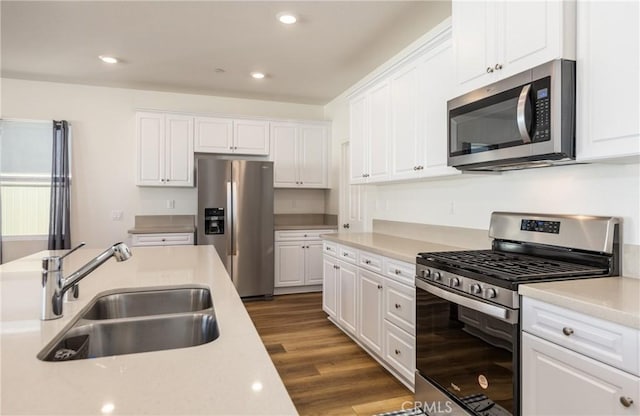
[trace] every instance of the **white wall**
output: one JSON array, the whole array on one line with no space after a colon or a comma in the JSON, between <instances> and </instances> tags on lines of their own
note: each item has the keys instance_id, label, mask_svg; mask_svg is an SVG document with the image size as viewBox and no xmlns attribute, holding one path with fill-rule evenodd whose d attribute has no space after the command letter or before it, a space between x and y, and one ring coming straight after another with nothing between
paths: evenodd
<instances>
[{"instance_id":1,"label":"white wall","mask_svg":"<svg viewBox=\"0 0 640 416\"><path fill-rule=\"evenodd\" d=\"M73 133L72 166L73 182L72 205L72 232L73 242L86 241L89 247L103 247L127 237L127 230L133 226L134 216L138 214L196 214L196 188L143 188L134 186L136 157L135 128L135 109L150 109L208 114L231 114L291 119L324 120L323 107L309 105L184 94L7 79L2 79L2 118L49 120L69 120L72 124ZM111 210L121 210L125 213L122 221L111 221ZM166 199L175 199L175 209L166 209ZM325 191L317 191L323 196Z\"/></svg>"}]
</instances>

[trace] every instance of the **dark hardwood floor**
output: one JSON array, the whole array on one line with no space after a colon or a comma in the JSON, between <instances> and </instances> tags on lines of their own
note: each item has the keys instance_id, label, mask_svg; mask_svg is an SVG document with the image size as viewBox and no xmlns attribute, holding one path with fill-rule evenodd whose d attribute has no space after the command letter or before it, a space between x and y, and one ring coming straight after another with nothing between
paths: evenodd
<instances>
[{"instance_id":1,"label":"dark hardwood floor","mask_svg":"<svg viewBox=\"0 0 640 416\"><path fill-rule=\"evenodd\" d=\"M244 303L300 415L369 415L398 410L402 407L403 402L413 402L413 394L341 331L332 324L322 310L322 293L275 296L272 301L253 301Z\"/></svg>"}]
</instances>

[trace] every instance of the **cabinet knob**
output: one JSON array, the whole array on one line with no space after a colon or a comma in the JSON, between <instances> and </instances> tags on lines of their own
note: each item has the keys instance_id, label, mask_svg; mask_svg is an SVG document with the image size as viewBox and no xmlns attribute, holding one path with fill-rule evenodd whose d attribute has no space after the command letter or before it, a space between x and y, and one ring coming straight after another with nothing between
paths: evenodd
<instances>
[{"instance_id":1,"label":"cabinet knob","mask_svg":"<svg viewBox=\"0 0 640 416\"><path fill-rule=\"evenodd\" d=\"M487 73L491 73L494 72L494 69L490 67L487 67L486 71Z\"/></svg>"},{"instance_id":2,"label":"cabinet knob","mask_svg":"<svg viewBox=\"0 0 640 416\"><path fill-rule=\"evenodd\" d=\"M401 309L401 305L397 303L394 305L396 309Z\"/></svg>"},{"instance_id":3,"label":"cabinet knob","mask_svg":"<svg viewBox=\"0 0 640 416\"><path fill-rule=\"evenodd\" d=\"M573 329L568 327L564 327L562 331L564 335L569 336L573 334L574 332L574 330Z\"/></svg>"},{"instance_id":4,"label":"cabinet knob","mask_svg":"<svg viewBox=\"0 0 640 416\"><path fill-rule=\"evenodd\" d=\"M331 250L330 247L325 247L325 250L330 251Z\"/></svg>"},{"instance_id":5,"label":"cabinet knob","mask_svg":"<svg viewBox=\"0 0 640 416\"><path fill-rule=\"evenodd\" d=\"M503 66L502 65L502 64L497 63L494 68L496 70L501 70Z\"/></svg>"},{"instance_id":6,"label":"cabinet knob","mask_svg":"<svg viewBox=\"0 0 640 416\"><path fill-rule=\"evenodd\" d=\"M401 353L401 351L397 349L396 348L394 352L395 354L396 355L400 355Z\"/></svg>"},{"instance_id":7,"label":"cabinet knob","mask_svg":"<svg viewBox=\"0 0 640 416\"><path fill-rule=\"evenodd\" d=\"M629 407L633 404L633 400L629 397L620 396L620 403L625 407Z\"/></svg>"},{"instance_id":8,"label":"cabinet knob","mask_svg":"<svg viewBox=\"0 0 640 416\"><path fill-rule=\"evenodd\" d=\"M396 275L400 275L401 274L401 270L397 269L394 270L396 271L394 271Z\"/></svg>"},{"instance_id":9,"label":"cabinet knob","mask_svg":"<svg viewBox=\"0 0 640 416\"><path fill-rule=\"evenodd\" d=\"M369 259L365 260L365 264L370 265L371 264L371 260L367 260Z\"/></svg>"},{"instance_id":10,"label":"cabinet knob","mask_svg":"<svg viewBox=\"0 0 640 416\"><path fill-rule=\"evenodd\" d=\"M343 255L345 257L349 256L348 255L348 253L344 252Z\"/></svg>"},{"instance_id":11,"label":"cabinet knob","mask_svg":"<svg viewBox=\"0 0 640 416\"><path fill-rule=\"evenodd\" d=\"M414 171L417 171L418 169L417 165L416 167L415 165L413 168Z\"/></svg>"},{"instance_id":12,"label":"cabinet knob","mask_svg":"<svg viewBox=\"0 0 640 416\"><path fill-rule=\"evenodd\" d=\"M171 179L166 179L166 182L169 182L170 180Z\"/></svg>"},{"instance_id":13,"label":"cabinet knob","mask_svg":"<svg viewBox=\"0 0 640 416\"><path fill-rule=\"evenodd\" d=\"M420 165L418 166L418 170L423 170L424 168L424 166Z\"/></svg>"},{"instance_id":14,"label":"cabinet knob","mask_svg":"<svg viewBox=\"0 0 640 416\"><path fill-rule=\"evenodd\" d=\"M347 224L343 224L343 228L345 229L349 229L350 228L350 224L346 223Z\"/></svg>"},{"instance_id":15,"label":"cabinet knob","mask_svg":"<svg viewBox=\"0 0 640 416\"><path fill-rule=\"evenodd\" d=\"M377 285L378 290L379 289L382 289L384 287L381 285Z\"/></svg>"}]
</instances>

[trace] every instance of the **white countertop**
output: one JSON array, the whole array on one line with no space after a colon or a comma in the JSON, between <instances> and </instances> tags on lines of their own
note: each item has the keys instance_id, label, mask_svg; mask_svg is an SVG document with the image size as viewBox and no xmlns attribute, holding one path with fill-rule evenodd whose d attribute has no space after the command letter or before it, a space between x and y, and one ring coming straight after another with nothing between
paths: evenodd
<instances>
[{"instance_id":1,"label":"white countertop","mask_svg":"<svg viewBox=\"0 0 640 416\"><path fill-rule=\"evenodd\" d=\"M376 233L337 233L321 235L324 239L351 246L360 249L410 263L415 263L417 254L421 252L452 251L456 251L465 250L462 248L439 244L425 241L409 239Z\"/></svg>"},{"instance_id":2,"label":"white countertop","mask_svg":"<svg viewBox=\"0 0 640 416\"><path fill-rule=\"evenodd\" d=\"M247 415L270 414L275 415L296 414L295 408L275 368L219 258L212 246L178 246L174 247L132 247L133 258L120 264L111 259L80 282L80 300L64 304L64 317L53 321L40 321L40 259L49 252L43 252L0 266L1 328L1 368L1 414L168 414ZM210 288L220 331L220 337L213 342L195 347L64 362L44 362L35 358L39 351L73 319L75 315L98 293L118 288L151 287L186 284ZM65 260L65 276L101 251L93 249L81 249Z\"/></svg>"},{"instance_id":3,"label":"white countertop","mask_svg":"<svg viewBox=\"0 0 640 416\"><path fill-rule=\"evenodd\" d=\"M583 279L574 280L520 285L518 290L520 295L532 298L606 320L630 327L640 329L640 279L624 277L609 277L605 278Z\"/></svg>"}]
</instances>

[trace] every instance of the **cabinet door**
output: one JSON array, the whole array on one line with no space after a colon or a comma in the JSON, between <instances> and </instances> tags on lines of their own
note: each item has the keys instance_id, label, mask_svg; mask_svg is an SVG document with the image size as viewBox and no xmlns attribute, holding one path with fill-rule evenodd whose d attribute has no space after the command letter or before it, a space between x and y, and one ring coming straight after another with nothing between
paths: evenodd
<instances>
[{"instance_id":1,"label":"cabinet door","mask_svg":"<svg viewBox=\"0 0 640 416\"><path fill-rule=\"evenodd\" d=\"M371 272L360 270L358 272L359 277L358 281L359 285L358 291L359 295L359 316L358 339L370 348L375 353L382 356L382 327L383 305L383 290L382 277Z\"/></svg>"},{"instance_id":2,"label":"cabinet door","mask_svg":"<svg viewBox=\"0 0 640 416\"><path fill-rule=\"evenodd\" d=\"M213 153L233 153L233 119L202 117L195 117L195 141L194 148L196 152Z\"/></svg>"},{"instance_id":3,"label":"cabinet door","mask_svg":"<svg viewBox=\"0 0 640 416\"><path fill-rule=\"evenodd\" d=\"M305 285L317 285L323 283L323 267L322 263L323 255L323 246L322 241L316 241L312 242L307 242L305 251Z\"/></svg>"},{"instance_id":4,"label":"cabinet door","mask_svg":"<svg viewBox=\"0 0 640 416\"><path fill-rule=\"evenodd\" d=\"M269 124L267 121L253 120L234 120L234 152L240 154L269 155Z\"/></svg>"},{"instance_id":5,"label":"cabinet door","mask_svg":"<svg viewBox=\"0 0 640 416\"><path fill-rule=\"evenodd\" d=\"M415 64L410 66L391 76L391 148L391 165L393 179L416 176L418 163L416 159L417 154L418 130L418 100L420 92L418 86L418 68Z\"/></svg>"},{"instance_id":6,"label":"cabinet door","mask_svg":"<svg viewBox=\"0 0 640 416\"><path fill-rule=\"evenodd\" d=\"M136 116L137 158L137 173L136 184L146 186L164 186L165 152L165 127L163 114L138 112Z\"/></svg>"},{"instance_id":7,"label":"cabinet door","mask_svg":"<svg viewBox=\"0 0 640 416\"><path fill-rule=\"evenodd\" d=\"M567 415L637 415L639 410L640 394L640 379L629 374L524 332L522 338L522 416ZM622 402L630 398L633 402L628 408Z\"/></svg>"},{"instance_id":8,"label":"cabinet door","mask_svg":"<svg viewBox=\"0 0 640 416\"><path fill-rule=\"evenodd\" d=\"M298 169L297 164L298 146L298 142L297 138L298 130L296 126L292 124L280 124L272 123L271 131L274 142L274 186L279 187L290 188L299 186Z\"/></svg>"},{"instance_id":9,"label":"cabinet door","mask_svg":"<svg viewBox=\"0 0 640 416\"><path fill-rule=\"evenodd\" d=\"M374 181L382 180L388 177L390 171L389 167L390 141L391 97L391 90L389 82L383 82L373 88L370 93L369 132L369 167L367 181Z\"/></svg>"},{"instance_id":10,"label":"cabinet door","mask_svg":"<svg viewBox=\"0 0 640 416\"><path fill-rule=\"evenodd\" d=\"M194 172L193 127L193 117L176 115L166 115L165 140L166 157L165 168L165 184L168 186L194 186Z\"/></svg>"},{"instance_id":11,"label":"cabinet door","mask_svg":"<svg viewBox=\"0 0 640 416\"><path fill-rule=\"evenodd\" d=\"M458 92L461 94L482 84L491 82L492 74L488 72L488 67L494 65L495 47L495 1L480 1L452 0L452 24L456 70L456 77L458 85Z\"/></svg>"},{"instance_id":12,"label":"cabinet door","mask_svg":"<svg viewBox=\"0 0 640 416\"><path fill-rule=\"evenodd\" d=\"M567 38L573 39L572 31L574 26L563 28L564 2L554 0L538 1L502 1L496 11L497 22L496 26L499 30L497 37L497 54L496 61L493 65L498 78L502 79L555 59L563 57L563 40L566 34ZM495 69L495 64L498 64L500 69Z\"/></svg>"},{"instance_id":13,"label":"cabinet door","mask_svg":"<svg viewBox=\"0 0 640 416\"><path fill-rule=\"evenodd\" d=\"M619 2L594 2L579 2L577 6L577 86L576 91L577 107L576 148L578 160L592 160L633 156L637 157L640 153L640 100L637 95L640 90L640 5L637 1Z\"/></svg>"},{"instance_id":14,"label":"cabinet door","mask_svg":"<svg viewBox=\"0 0 640 416\"><path fill-rule=\"evenodd\" d=\"M338 262L338 312L337 320L341 327L354 335L357 335L357 276L356 267L342 262Z\"/></svg>"},{"instance_id":15,"label":"cabinet door","mask_svg":"<svg viewBox=\"0 0 640 416\"><path fill-rule=\"evenodd\" d=\"M454 87L450 74L453 68L453 55L450 41L437 47L427 55L426 59L421 62L420 72L422 97L420 113L422 115L419 119L421 124L420 129L421 133L417 152L424 161L420 164L428 168L447 168L448 140L448 125L447 100L452 98ZM457 171L454 167L451 171Z\"/></svg>"},{"instance_id":16,"label":"cabinet door","mask_svg":"<svg viewBox=\"0 0 640 416\"><path fill-rule=\"evenodd\" d=\"M323 310L331 317L335 319L337 318L338 285L337 278L337 260L328 255L323 255Z\"/></svg>"},{"instance_id":17,"label":"cabinet door","mask_svg":"<svg viewBox=\"0 0 640 416\"><path fill-rule=\"evenodd\" d=\"M350 101L350 180L352 184L363 183L366 181L365 175L368 169L368 148L367 144L368 138L367 115L367 102L365 94Z\"/></svg>"},{"instance_id":18,"label":"cabinet door","mask_svg":"<svg viewBox=\"0 0 640 416\"><path fill-rule=\"evenodd\" d=\"M298 143L299 142L298 165L299 178L301 187L308 188L326 188L328 185L328 165L327 146L328 148L327 128L323 126L301 125L299 129Z\"/></svg>"},{"instance_id":19,"label":"cabinet door","mask_svg":"<svg viewBox=\"0 0 640 416\"><path fill-rule=\"evenodd\" d=\"M304 278L305 268L304 264L306 243L301 241L299 242L286 242L276 243L275 248L275 287L298 286L304 285Z\"/></svg>"}]
</instances>

